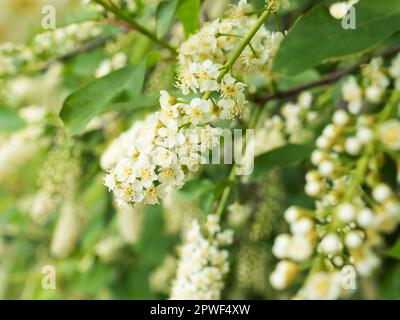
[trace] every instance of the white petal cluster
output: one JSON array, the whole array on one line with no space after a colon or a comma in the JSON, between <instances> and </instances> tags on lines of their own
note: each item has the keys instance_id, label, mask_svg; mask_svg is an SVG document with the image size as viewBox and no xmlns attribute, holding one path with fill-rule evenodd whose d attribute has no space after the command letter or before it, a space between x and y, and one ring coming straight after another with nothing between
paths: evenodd
<instances>
[{"instance_id":1,"label":"white petal cluster","mask_svg":"<svg viewBox=\"0 0 400 320\"><path fill-rule=\"evenodd\" d=\"M175 280L173 281L170 299L177 299L202 300L209 299L220 299L223 286L223 279L229 270L228 257L228 252L220 247L228 245L232 242L232 232L229 230L221 231L219 223L219 218L215 215L208 215L206 225L207 236L203 236L200 226L197 220L193 220L191 225L187 232L185 242L180 252L180 259Z\"/></svg>"},{"instance_id":2,"label":"white petal cluster","mask_svg":"<svg viewBox=\"0 0 400 320\"><path fill-rule=\"evenodd\" d=\"M220 99L217 103L220 118L231 119L241 115L246 102L243 92L245 85L228 73L223 79L218 79L218 74L231 52L239 43L256 21L256 17L251 16L252 7L245 0L241 0L237 6L233 6L225 18L216 20L203 26L199 32L193 35L179 47L179 71L177 85L184 94L211 91L209 92L219 91ZM262 26L241 54L233 67L233 74L239 74L243 77L252 73L268 73L271 61L283 37L284 34L271 32Z\"/></svg>"},{"instance_id":3,"label":"white petal cluster","mask_svg":"<svg viewBox=\"0 0 400 320\"><path fill-rule=\"evenodd\" d=\"M191 93L204 94L202 98L198 97L179 99L169 95L167 91L161 90L160 103L160 110L146 119L138 126L142 128L139 136L127 134L118 139L102 157L102 168L107 168L114 163L104 181L105 185L114 193L118 205L126 207L139 203L156 204L165 196L167 189L181 187L190 173L198 170L200 164L207 163L209 151L218 146L222 130L209 125L211 121L219 119L232 119L241 116L246 103L244 91L245 85L234 78L230 72L220 73L229 53L239 42L256 20L247 15L252 8L243 0L232 10L233 14L228 18L205 25L199 32L188 39L179 49L179 59L180 71L178 77L178 86L184 95ZM242 54L242 59L246 54L246 50L254 50L259 51L248 63L261 68L270 60L270 56L276 49L279 42L279 35L268 31L262 26L250 44ZM215 92L219 92L219 99L210 95ZM129 147L124 147L125 136L129 142ZM119 151L125 153L121 158Z\"/></svg>"},{"instance_id":4,"label":"white petal cluster","mask_svg":"<svg viewBox=\"0 0 400 320\"><path fill-rule=\"evenodd\" d=\"M203 124L208 120L211 104L210 100L203 100L199 98L195 98L188 104L178 101L162 90L160 100L161 110L147 118L137 126L134 126L127 136L132 139L128 147L124 144L125 135L116 142L117 147L111 147L125 151L124 156L119 159L104 180L105 184L115 195L117 204L125 207L139 203L154 204L159 203L159 199L165 197L165 192L168 187L178 188L182 186L189 173L197 171L205 156L208 151L219 144L219 138L222 130ZM104 166L112 161L103 159Z\"/></svg>"},{"instance_id":5,"label":"white petal cluster","mask_svg":"<svg viewBox=\"0 0 400 320\"><path fill-rule=\"evenodd\" d=\"M313 131L306 128L310 126L316 121L317 113L311 109L313 100L313 95L309 92L303 92L298 97L297 101L285 103L280 109L280 113L267 118L259 127L255 128L255 133L254 154L258 155L282 146L288 143L304 143L310 140L313 136Z\"/></svg>"},{"instance_id":6,"label":"white petal cluster","mask_svg":"<svg viewBox=\"0 0 400 320\"><path fill-rule=\"evenodd\" d=\"M0 76L16 75L19 70L36 70L45 66L47 62L53 59L69 53L88 40L100 34L100 30L95 22L88 21L83 23L72 24L62 28L58 28L54 30L47 31L36 35L29 46L16 45L11 43L4 43L0 45Z\"/></svg>"},{"instance_id":7,"label":"white petal cluster","mask_svg":"<svg viewBox=\"0 0 400 320\"><path fill-rule=\"evenodd\" d=\"M340 270L344 265L353 265L359 277L369 277L380 264L380 258L377 254L378 249L384 242L384 236L394 231L400 225L400 200L392 186L385 182L383 177L379 174L385 164L385 157L392 157L396 162L396 152L400 150L400 122L396 118L382 119L380 113L358 114L364 104L377 104L388 87L392 85L381 60L374 59L371 63L362 69L362 86L358 85L356 77L350 77L342 88L343 99L347 102L348 111L341 109L334 112L331 123L326 126L316 141L316 148L311 156L311 161L315 168L306 173L305 193L315 199L315 209L292 207L285 212L285 219L290 225L291 234L281 234L275 240L272 253L282 261L271 276L271 283L278 289L285 289L293 280L294 266L288 263L298 263L314 259L314 267L298 294L298 298L309 299L338 299L343 292L340 283ZM397 73L396 67L398 58L394 58L389 71L395 82ZM374 86L379 89L375 97L367 92ZM291 249L299 236L303 238L303 242L297 241L298 250ZM307 248L304 238L310 242ZM362 169L362 175L356 173Z\"/></svg>"},{"instance_id":8,"label":"white petal cluster","mask_svg":"<svg viewBox=\"0 0 400 320\"><path fill-rule=\"evenodd\" d=\"M383 65L383 58L375 58L367 65L362 70L362 83L360 84L354 76L350 76L344 83L342 87L342 92L343 100L348 103L348 110L353 114L358 114L366 103L375 104L381 102L390 83L389 77L385 74L386 72Z\"/></svg>"},{"instance_id":9,"label":"white petal cluster","mask_svg":"<svg viewBox=\"0 0 400 320\"><path fill-rule=\"evenodd\" d=\"M311 300L334 300L339 298L341 293L342 289L341 283L342 279L340 272L318 272L311 275L307 280L303 288L298 292L297 298Z\"/></svg>"}]
</instances>

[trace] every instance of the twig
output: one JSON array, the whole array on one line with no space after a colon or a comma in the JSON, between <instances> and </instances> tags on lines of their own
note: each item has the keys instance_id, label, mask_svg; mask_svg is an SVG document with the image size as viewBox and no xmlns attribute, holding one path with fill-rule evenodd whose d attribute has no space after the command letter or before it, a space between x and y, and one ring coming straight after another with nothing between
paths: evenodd
<instances>
[{"instance_id":1,"label":"twig","mask_svg":"<svg viewBox=\"0 0 400 320\"><path fill-rule=\"evenodd\" d=\"M400 46L391 48L384 52L371 58L364 59L358 62L349 68L337 70L326 76L318 80L307 83L290 89L289 90L277 92L265 95L258 95L253 98L256 103L262 103L264 104L269 101L277 99L285 99L290 98L296 96L302 92L306 90L331 84L335 82L345 76L352 73L356 70L362 65L369 62L373 58L378 57L382 57L387 58L392 56L399 52L400 52Z\"/></svg>"},{"instance_id":2,"label":"twig","mask_svg":"<svg viewBox=\"0 0 400 320\"><path fill-rule=\"evenodd\" d=\"M96 3L100 5L108 11L113 13L116 17L127 23L131 25L131 28L142 34L146 36L153 41L163 47L169 50L171 53L176 54L176 49L167 42L162 39L157 37L158 36L140 24L134 19L128 15L118 9L118 7L110 0L108 0L108 4L102 1L105 0L95 0Z\"/></svg>"},{"instance_id":3,"label":"twig","mask_svg":"<svg viewBox=\"0 0 400 320\"><path fill-rule=\"evenodd\" d=\"M57 62L63 62L68 60L82 53L89 52L98 48L102 46L108 41L114 38L110 35L107 36L99 37L93 40L83 44L83 45L75 49L48 62L45 66L41 68L38 72L46 72L52 64L56 63Z\"/></svg>"}]
</instances>

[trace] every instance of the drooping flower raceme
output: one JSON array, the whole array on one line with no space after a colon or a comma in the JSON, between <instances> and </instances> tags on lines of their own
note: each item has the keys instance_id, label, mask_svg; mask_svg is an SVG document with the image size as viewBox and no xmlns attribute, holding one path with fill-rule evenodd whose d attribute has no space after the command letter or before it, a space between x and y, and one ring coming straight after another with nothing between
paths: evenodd
<instances>
[{"instance_id":1,"label":"drooping flower raceme","mask_svg":"<svg viewBox=\"0 0 400 320\"><path fill-rule=\"evenodd\" d=\"M220 299L223 286L223 279L229 270L228 257L228 252L220 247L228 245L232 242L233 233L229 230L221 231L218 215L208 215L206 225L207 236L203 235L197 220L193 220L190 227L187 232L185 241L180 251L180 260L178 265L176 277L172 284L171 299L186 299L191 300Z\"/></svg>"},{"instance_id":2,"label":"drooping flower raceme","mask_svg":"<svg viewBox=\"0 0 400 320\"><path fill-rule=\"evenodd\" d=\"M229 70L224 70L223 66L230 51L236 47L257 19L250 15L251 7L243 0L231 10L229 17L207 24L196 34L183 43L179 49L179 69L177 85L185 96L190 93L203 94L203 97L185 98L177 98L162 90L160 98L160 110L154 114L145 119L139 136L133 137L124 155L118 159L105 178L105 185L115 194L118 205L127 206L142 202L149 204L159 203L159 199L163 198L168 187L178 188L182 186L190 173L198 170L200 164L207 163L208 152L218 146L222 129L211 127L212 120L223 119L232 119L240 117L246 106L245 85L232 75ZM267 31L263 25L237 59L237 63L233 65L233 71L242 70L243 76L255 71L249 66L255 66L258 72L265 72L281 38L280 34ZM103 155L102 162L112 163L109 156Z\"/></svg>"},{"instance_id":3,"label":"drooping flower raceme","mask_svg":"<svg viewBox=\"0 0 400 320\"><path fill-rule=\"evenodd\" d=\"M400 99L400 93L394 90L392 98L380 113L362 114L356 117L344 110L337 110L332 117L332 122L326 126L321 135L316 141L317 149L311 154L311 162L316 168L306 174L305 192L315 199L315 209L291 207L285 212L285 219L290 225L291 234L281 234L275 240L273 252L276 257L282 260L272 274L270 279L273 286L278 289L287 288L294 280L299 272L299 264L312 259L314 265L304 285L298 293L297 298L314 299L336 299L344 293L340 271L345 265L353 266L360 277L370 276L380 263L380 259L377 253L384 244L384 235L393 232L400 222L400 200L391 186L380 173L388 158L397 161L394 152L400 149L400 121L395 118L390 118ZM373 60L366 70L375 70L372 78L370 73L363 73L368 76L363 83L368 88L372 79L388 79L380 82L384 84L381 95L386 93L384 89L390 85L389 79L381 70L376 68L377 62ZM351 108L354 101L349 100L344 87L343 97L348 103L349 111L356 113ZM370 104L375 100L362 95L361 106ZM359 87L360 92L366 92L365 87Z\"/></svg>"}]
</instances>

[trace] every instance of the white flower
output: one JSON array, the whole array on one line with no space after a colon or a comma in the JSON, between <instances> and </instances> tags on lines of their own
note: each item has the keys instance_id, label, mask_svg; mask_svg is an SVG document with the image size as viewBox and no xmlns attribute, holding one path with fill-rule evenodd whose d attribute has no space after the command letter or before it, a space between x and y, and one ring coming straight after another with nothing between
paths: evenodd
<instances>
[{"instance_id":1,"label":"white flower","mask_svg":"<svg viewBox=\"0 0 400 320\"><path fill-rule=\"evenodd\" d=\"M129 158L125 157L119 161L114 170L114 172L116 179L120 182L133 182L136 178L135 174L134 161Z\"/></svg>"},{"instance_id":2,"label":"white flower","mask_svg":"<svg viewBox=\"0 0 400 320\"><path fill-rule=\"evenodd\" d=\"M298 207L293 206L291 207L290 207L285 211L284 216L285 220L289 223L292 223L296 221L300 218L301 215L300 210Z\"/></svg>"},{"instance_id":3,"label":"white flower","mask_svg":"<svg viewBox=\"0 0 400 320\"><path fill-rule=\"evenodd\" d=\"M133 182L135 183L123 183L115 189L114 190L115 195L122 200L128 203L137 203L141 202L144 198L144 196L142 190L143 189L142 184L138 182Z\"/></svg>"},{"instance_id":4,"label":"white flower","mask_svg":"<svg viewBox=\"0 0 400 320\"><path fill-rule=\"evenodd\" d=\"M299 235L306 235L310 233L313 229L314 228L314 224L312 220L310 218L304 217L296 221L291 224L291 231L294 235L298 234Z\"/></svg>"},{"instance_id":5,"label":"white flower","mask_svg":"<svg viewBox=\"0 0 400 320\"><path fill-rule=\"evenodd\" d=\"M174 155L170 150L160 146L154 150L151 154L154 164L158 165L162 167L167 167L171 165L174 161Z\"/></svg>"},{"instance_id":6,"label":"white flower","mask_svg":"<svg viewBox=\"0 0 400 320\"><path fill-rule=\"evenodd\" d=\"M236 79L232 77L230 73L227 73L223 78L221 82L221 88L220 90L222 97L226 98L235 99L243 102L245 98L244 97L243 91L246 85L240 82L236 82Z\"/></svg>"},{"instance_id":7,"label":"white flower","mask_svg":"<svg viewBox=\"0 0 400 320\"><path fill-rule=\"evenodd\" d=\"M361 151L362 147L362 145L358 138L356 137L350 137L345 140L345 148L346 152L353 156L355 155L359 155Z\"/></svg>"},{"instance_id":8,"label":"white flower","mask_svg":"<svg viewBox=\"0 0 400 320\"><path fill-rule=\"evenodd\" d=\"M217 240L219 233L213 233L204 238L200 231L200 226L196 220L193 220L191 225L186 234L185 242L180 252L180 260L178 265L176 277L172 284L171 299L219 299L223 288L223 277L229 271L228 258L228 252L220 248L221 243ZM215 216L211 216L213 230L220 230L219 225L216 221Z\"/></svg>"},{"instance_id":9,"label":"white flower","mask_svg":"<svg viewBox=\"0 0 400 320\"><path fill-rule=\"evenodd\" d=\"M290 241L289 248L288 257L293 260L299 262L304 261L310 258L313 252L313 247L309 240L305 237L297 234L292 237Z\"/></svg>"},{"instance_id":10,"label":"white flower","mask_svg":"<svg viewBox=\"0 0 400 320\"><path fill-rule=\"evenodd\" d=\"M311 275L307 281L305 287L301 291L300 295L310 300L333 300L339 298L341 290L341 277L339 273L332 273L320 272Z\"/></svg>"},{"instance_id":11,"label":"white flower","mask_svg":"<svg viewBox=\"0 0 400 320\"><path fill-rule=\"evenodd\" d=\"M170 148L182 145L185 141L185 137L183 133L180 131L176 125L173 126L165 127L158 128L158 134L161 139L157 143L157 144L167 148Z\"/></svg>"},{"instance_id":12,"label":"white flower","mask_svg":"<svg viewBox=\"0 0 400 320\"><path fill-rule=\"evenodd\" d=\"M285 261L280 261L277 265L275 270L271 274L269 279L271 284L275 289L280 290L287 288L294 280L299 272L299 268L298 265L290 261L284 260Z\"/></svg>"},{"instance_id":13,"label":"white flower","mask_svg":"<svg viewBox=\"0 0 400 320\"><path fill-rule=\"evenodd\" d=\"M190 104L184 106L184 110L186 114L187 121L195 125L205 122L209 119L209 117L211 109L211 103L209 100L205 100L198 98L193 98L195 99L191 100Z\"/></svg>"},{"instance_id":14,"label":"white flower","mask_svg":"<svg viewBox=\"0 0 400 320\"><path fill-rule=\"evenodd\" d=\"M209 215L207 216L206 227L209 233L213 234L220 231L219 220L219 216L212 214L214 215Z\"/></svg>"},{"instance_id":15,"label":"white flower","mask_svg":"<svg viewBox=\"0 0 400 320\"><path fill-rule=\"evenodd\" d=\"M145 158L143 158L136 162L135 169L135 177L140 180L140 181L143 186L143 187L148 188L152 185L153 181L157 180L157 176L155 173L155 165L151 164L150 165L149 159L144 157Z\"/></svg>"},{"instance_id":16,"label":"white flower","mask_svg":"<svg viewBox=\"0 0 400 320\"><path fill-rule=\"evenodd\" d=\"M369 248L365 246L351 252L354 260L354 264L357 270L360 275L365 277L370 276L375 269L380 265L380 260L377 255L373 253L373 251Z\"/></svg>"},{"instance_id":17,"label":"white flower","mask_svg":"<svg viewBox=\"0 0 400 320\"><path fill-rule=\"evenodd\" d=\"M361 233L356 231L352 231L348 233L347 233L345 237L345 243L348 247L353 249L359 247L362 243L362 236L359 234Z\"/></svg>"},{"instance_id":18,"label":"white flower","mask_svg":"<svg viewBox=\"0 0 400 320\"><path fill-rule=\"evenodd\" d=\"M356 217L356 208L350 203L343 203L338 206L337 211L338 218L343 222L347 223L348 222L354 221L354 220Z\"/></svg>"},{"instance_id":19,"label":"white flower","mask_svg":"<svg viewBox=\"0 0 400 320\"><path fill-rule=\"evenodd\" d=\"M219 89L219 83L217 82L217 78L219 74L219 70L222 66L220 64L216 64L214 63L210 60L205 60L201 65L200 70L199 68L198 73L199 91L202 93L209 91L218 91Z\"/></svg>"},{"instance_id":20,"label":"white flower","mask_svg":"<svg viewBox=\"0 0 400 320\"><path fill-rule=\"evenodd\" d=\"M372 210L368 208L364 208L358 212L357 217L357 224L361 227L370 227L374 220L374 214Z\"/></svg>"},{"instance_id":21,"label":"white flower","mask_svg":"<svg viewBox=\"0 0 400 320\"><path fill-rule=\"evenodd\" d=\"M374 137L374 133L373 132L370 128L366 127L359 127L357 130L356 136L359 141L364 144L367 144L372 141Z\"/></svg>"},{"instance_id":22,"label":"white flower","mask_svg":"<svg viewBox=\"0 0 400 320\"><path fill-rule=\"evenodd\" d=\"M337 110L333 115L333 116L332 120L334 124L336 124L340 126L345 126L350 121L350 117L345 110Z\"/></svg>"},{"instance_id":23,"label":"white flower","mask_svg":"<svg viewBox=\"0 0 400 320\"><path fill-rule=\"evenodd\" d=\"M289 234L279 234L275 239L272 249L273 254L278 258L281 259L288 257L289 250L290 246L291 238Z\"/></svg>"},{"instance_id":24,"label":"white flower","mask_svg":"<svg viewBox=\"0 0 400 320\"><path fill-rule=\"evenodd\" d=\"M175 166L165 167L161 169L158 175L158 179L161 183L178 187L182 186L184 182L185 175L180 165L173 165Z\"/></svg>"},{"instance_id":25,"label":"white flower","mask_svg":"<svg viewBox=\"0 0 400 320\"><path fill-rule=\"evenodd\" d=\"M400 123L399 121L395 119L391 119L379 125L378 130L378 136L382 143L388 147L389 148L395 150L400 150Z\"/></svg>"},{"instance_id":26,"label":"white flower","mask_svg":"<svg viewBox=\"0 0 400 320\"><path fill-rule=\"evenodd\" d=\"M339 20L345 17L352 5L350 3L346 2L342 1L344 2L337 2L331 5L329 10L332 17Z\"/></svg>"},{"instance_id":27,"label":"white flower","mask_svg":"<svg viewBox=\"0 0 400 320\"><path fill-rule=\"evenodd\" d=\"M373 188L372 193L373 199L380 203L382 203L389 199L391 197L392 193L392 192L389 186L385 184L381 183Z\"/></svg>"},{"instance_id":28,"label":"white flower","mask_svg":"<svg viewBox=\"0 0 400 320\"><path fill-rule=\"evenodd\" d=\"M342 87L342 91L343 99L349 103L348 108L351 113L356 114L361 110L362 104L362 91L355 78L356 77L350 76L344 83Z\"/></svg>"},{"instance_id":29,"label":"white flower","mask_svg":"<svg viewBox=\"0 0 400 320\"><path fill-rule=\"evenodd\" d=\"M319 245L319 249L323 252L327 254L333 254L337 253L342 250L343 246L341 240L337 234L331 233L324 236Z\"/></svg>"},{"instance_id":30,"label":"white flower","mask_svg":"<svg viewBox=\"0 0 400 320\"><path fill-rule=\"evenodd\" d=\"M237 100L231 99L220 99L218 102L218 106L222 109L221 114L221 118L224 119L233 119L236 117L241 115L243 111L244 107L244 103Z\"/></svg>"},{"instance_id":31,"label":"white flower","mask_svg":"<svg viewBox=\"0 0 400 320\"><path fill-rule=\"evenodd\" d=\"M159 204L159 199L165 197L165 185L162 184L157 186L151 185L144 190L144 202L147 204L153 205L155 204Z\"/></svg>"}]
</instances>

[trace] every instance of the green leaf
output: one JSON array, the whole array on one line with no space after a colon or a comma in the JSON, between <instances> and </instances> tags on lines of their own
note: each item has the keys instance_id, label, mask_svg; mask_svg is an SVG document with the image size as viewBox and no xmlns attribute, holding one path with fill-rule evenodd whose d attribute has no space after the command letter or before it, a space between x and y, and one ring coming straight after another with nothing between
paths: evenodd
<instances>
[{"instance_id":1,"label":"green leaf","mask_svg":"<svg viewBox=\"0 0 400 320\"><path fill-rule=\"evenodd\" d=\"M312 69L311 69L300 73L295 76L282 76L277 79L277 85L279 90L281 91L285 91L297 86L310 82L315 81L319 79L319 74L316 70Z\"/></svg>"},{"instance_id":2,"label":"green leaf","mask_svg":"<svg viewBox=\"0 0 400 320\"><path fill-rule=\"evenodd\" d=\"M156 10L156 23L157 21L156 29L156 33L157 37L161 37L165 35L170 29L175 18L178 7L180 1L178 0L174 0L170 1L164 1L159 4Z\"/></svg>"},{"instance_id":3,"label":"green leaf","mask_svg":"<svg viewBox=\"0 0 400 320\"><path fill-rule=\"evenodd\" d=\"M113 72L101 78L95 80L78 90L69 95L64 102L60 115L61 119L63 120L69 135L74 135L79 133L89 122L92 118L105 111L111 110L110 105L126 102L134 97L138 96L142 89L144 81L146 61L148 59L144 59L139 65L131 65Z\"/></svg>"},{"instance_id":4,"label":"green leaf","mask_svg":"<svg viewBox=\"0 0 400 320\"><path fill-rule=\"evenodd\" d=\"M199 26L199 20L200 0L183 0L180 5L178 9L177 14L184 28L185 34L186 37L198 30Z\"/></svg>"},{"instance_id":5,"label":"green leaf","mask_svg":"<svg viewBox=\"0 0 400 320\"><path fill-rule=\"evenodd\" d=\"M0 107L0 131L10 132L13 131L23 128L25 125L25 121L21 118L16 110L8 109L10 108Z\"/></svg>"},{"instance_id":6,"label":"green leaf","mask_svg":"<svg viewBox=\"0 0 400 320\"><path fill-rule=\"evenodd\" d=\"M295 166L299 164L307 158L308 158L312 151L313 147L309 145L289 144L284 146L274 149L263 154L255 158L254 170L251 176L251 180L254 181L261 179L271 168L278 167L290 167Z\"/></svg>"},{"instance_id":7,"label":"green leaf","mask_svg":"<svg viewBox=\"0 0 400 320\"><path fill-rule=\"evenodd\" d=\"M182 199L192 199L199 198L200 196L213 190L214 186L214 185L211 180L205 179L201 179L203 180L195 180L189 181L180 189L175 192L176 197Z\"/></svg>"},{"instance_id":8,"label":"green leaf","mask_svg":"<svg viewBox=\"0 0 400 320\"><path fill-rule=\"evenodd\" d=\"M348 55L358 53L373 48L382 41L388 38L397 31L400 30L400 5L398 0L388 0L384 1L368 0L362 0L355 6L356 18L356 29L343 29L341 20L337 20L330 16L328 7L325 5L320 5L314 8L298 21L283 40L275 58L273 69L276 73L289 75L293 75L310 68L328 59L333 59L342 58Z\"/></svg>"},{"instance_id":9,"label":"green leaf","mask_svg":"<svg viewBox=\"0 0 400 320\"><path fill-rule=\"evenodd\" d=\"M400 237L397 241L386 253L387 256L400 260Z\"/></svg>"}]
</instances>

